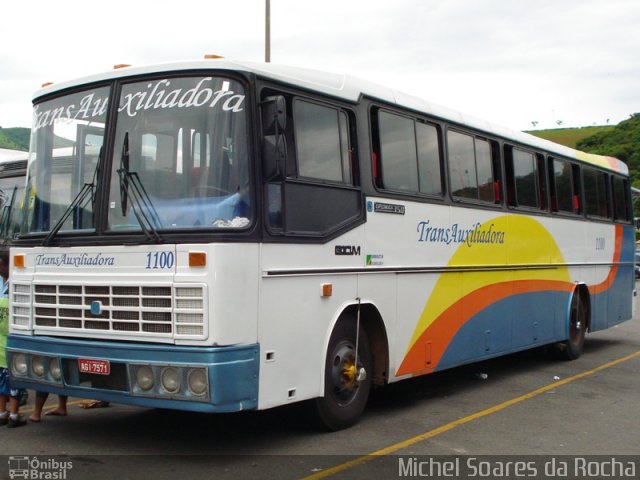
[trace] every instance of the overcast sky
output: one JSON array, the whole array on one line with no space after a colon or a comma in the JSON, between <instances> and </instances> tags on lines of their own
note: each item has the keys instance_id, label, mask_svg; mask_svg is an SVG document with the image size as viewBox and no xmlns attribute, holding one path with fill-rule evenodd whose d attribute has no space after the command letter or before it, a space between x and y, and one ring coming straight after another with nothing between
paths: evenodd
<instances>
[{"instance_id":1,"label":"overcast sky","mask_svg":"<svg viewBox=\"0 0 640 480\"><path fill-rule=\"evenodd\" d=\"M321 0L271 0L272 62L359 76L514 129L545 128L602 124L615 124L640 110L640 0ZM4 6L0 26L0 127L31 127L31 95L46 81L58 82L107 70L119 63L142 65L203 57L204 53L216 53L232 59L260 61L264 59L264 0L112 0L100 3L83 0L19 0Z\"/></svg>"}]
</instances>

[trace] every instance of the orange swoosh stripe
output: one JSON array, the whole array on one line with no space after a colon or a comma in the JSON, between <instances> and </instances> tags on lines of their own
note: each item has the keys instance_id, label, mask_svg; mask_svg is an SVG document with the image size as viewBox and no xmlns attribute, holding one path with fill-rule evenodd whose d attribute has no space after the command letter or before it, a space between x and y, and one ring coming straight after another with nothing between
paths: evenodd
<instances>
[{"instance_id":1,"label":"orange swoosh stripe","mask_svg":"<svg viewBox=\"0 0 640 480\"><path fill-rule=\"evenodd\" d=\"M607 277L604 281L597 285L589 286L589 291L591 295L601 293L609 289L615 280L617 274L619 261L621 257L623 237L623 231L622 226L616 224L615 237L615 241L613 261L613 267L611 268Z\"/></svg>"},{"instance_id":2,"label":"orange swoosh stripe","mask_svg":"<svg viewBox=\"0 0 640 480\"><path fill-rule=\"evenodd\" d=\"M441 314L421 335L411 348L397 371L397 375L430 373L434 370L455 335L468 319L489 306L505 298L519 294L540 291L554 291L571 292L574 288L574 284L561 281L539 280L522 280L518 281L497 283L479 289L454 303ZM427 349L430 349L430 355L427 355Z\"/></svg>"},{"instance_id":3,"label":"orange swoosh stripe","mask_svg":"<svg viewBox=\"0 0 640 480\"><path fill-rule=\"evenodd\" d=\"M445 310L420 336L410 349L397 371L397 375L413 374L418 375L433 372L453 338L468 319L494 303L513 295L538 291L561 291L569 293L575 288L575 284L561 281L543 280L523 280L493 284L481 288L460 299ZM590 293L594 295L608 290L615 280L622 251L623 235L623 227L616 224L615 229L613 265L610 269L606 279L602 282L588 287Z\"/></svg>"}]
</instances>

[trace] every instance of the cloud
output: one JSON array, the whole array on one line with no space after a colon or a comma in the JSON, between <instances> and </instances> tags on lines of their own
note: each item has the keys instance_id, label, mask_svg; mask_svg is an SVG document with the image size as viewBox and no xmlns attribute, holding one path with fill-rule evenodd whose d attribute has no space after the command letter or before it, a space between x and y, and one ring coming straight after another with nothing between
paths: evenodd
<instances>
[{"instance_id":1,"label":"cloud","mask_svg":"<svg viewBox=\"0 0 640 480\"><path fill-rule=\"evenodd\" d=\"M325 0L319 3L294 0L271 0L272 62L355 75L513 127L526 129L534 118L543 126L554 126L554 117L561 116L579 125L604 122L608 118L623 119L640 108L636 92L640 74L636 57L640 47L640 37L636 32L640 17L640 3L635 0L540 0L528 3L503 0L470 1L466 0ZM234 58L258 61L264 59L264 0L237 0L233 2L184 0L178 3L167 0L148 1L112 0L107 10L81 0L66 0L64 10L59 3L23 0L12 7L13 20L0 30L0 125L30 125L29 105L33 91L46 81L60 81L108 70L116 63L147 64L199 58L208 52Z\"/></svg>"}]
</instances>

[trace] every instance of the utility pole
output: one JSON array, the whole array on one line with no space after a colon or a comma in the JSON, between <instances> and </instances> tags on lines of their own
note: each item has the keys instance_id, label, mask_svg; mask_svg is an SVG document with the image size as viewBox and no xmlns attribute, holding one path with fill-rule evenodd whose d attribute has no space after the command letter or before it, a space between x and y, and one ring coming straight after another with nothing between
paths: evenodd
<instances>
[{"instance_id":1,"label":"utility pole","mask_svg":"<svg viewBox=\"0 0 640 480\"><path fill-rule=\"evenodd\" d=\"M270 0L265 0L265 62L268 63L271 61L270 34Z\"/></svg>"}]
</instances>

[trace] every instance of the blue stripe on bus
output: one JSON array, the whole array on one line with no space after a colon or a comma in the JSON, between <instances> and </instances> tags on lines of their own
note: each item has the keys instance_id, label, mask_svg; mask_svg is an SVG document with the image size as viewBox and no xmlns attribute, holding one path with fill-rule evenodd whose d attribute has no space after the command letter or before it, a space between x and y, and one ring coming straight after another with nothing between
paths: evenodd
<instances>
[{"instance_id":1,"label":"blue stripe on bus","mask_svg":"<svg viewBox=\"0 0 640 480\"><path fill-rule=\"evenodd\" d=\"M441 370L463 364L482 360L562 340L566 338L564 321L565 315L565 306L568 301L568 295L564 292L550 291L548 292L532 292L510 296L486 308L469 319L458 331L445 351L435 370Z\"/></svg>"},{"instance_id":2,"label":"blue stripe on bus","mask_svg":"<svg viewBox=\"0 0 640 480\"><path fill-rule=\"evenodd\" d=\"M58 357L75 362L78 358L107 359L113 364L144 363L176 365L197 365L208 366L209 378L210 399L209 403L167 398L157 398L132 395L127 391L68 385L61 387L45 383L37 383L24 379L13 378L12 383L19 387L27 388L82 398L90 398L124 404L155 408L165 408L206 412L230 412L257 408L258 398L259 362L259 344L223 347L205 347L116 342L81 339L77 340L42 336L31 337L22 335L9 335L7 349Z\"/></svg>"},{"instance_id":3,"label":"blue stripe on bus","mask_svg":"<svg viewBox=\"0 0 640 480\"><path fill-rule=\"evenodd\" d=\"M565 292L547 291L545 292L531 292L512 296L499 301L473 316L460 328L447 348L435 370L442 370L456 366L565 340L568 338L567 309L571 296ZM591 297L591 331L603 330L631 318L631 303L625 294L629 289L627 285L634 280L633 267L620 267L612 288Z\"/></svg>"}]
</instances>

